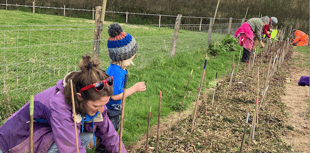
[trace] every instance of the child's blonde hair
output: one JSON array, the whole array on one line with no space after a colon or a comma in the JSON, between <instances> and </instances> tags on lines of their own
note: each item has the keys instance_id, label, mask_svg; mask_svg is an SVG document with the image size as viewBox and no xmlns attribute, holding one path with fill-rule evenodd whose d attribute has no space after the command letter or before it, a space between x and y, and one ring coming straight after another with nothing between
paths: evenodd
<instances>
[{"instance_id":1,"label":"child's blonde hair","mask_svg":"<svg viewBox=\"0 0 310 153\"><path fill-rule=\"evenodd\" d=\"M135 55L130 58L126 60L119 61L115 61L111 60L110 62L113 64L119 65L122 69L126 69L125 68L130 66L131 64L134 65L133 60L133 59L135 56Z\"/></svg>"}]
</instances>

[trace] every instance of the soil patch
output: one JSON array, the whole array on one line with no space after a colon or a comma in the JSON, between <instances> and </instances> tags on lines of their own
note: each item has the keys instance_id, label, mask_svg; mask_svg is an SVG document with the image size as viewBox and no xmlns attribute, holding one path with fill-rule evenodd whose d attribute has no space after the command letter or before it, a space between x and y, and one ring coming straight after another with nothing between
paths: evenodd
<instances>
[{"instance_id":1,"label":"soil patch","mask_svg":"<svg viewBox=\"0 0 310 153\"><path fill-rule=\"evenodd\" d=\"M309 97L309 86L298 86L298 82L301 76L309 76L309 69L301 68L297 66L305 62L302 60L293 60L293 64L290 68L290 75L286 79L286 85L285 96L281 97L283 102L287 105L288 118L285 123L288 125L291 130L287 131L283 138L288 144L293 146L292 151L297 152L309 152L309 123L307 115L309 106L307 106L308 101ZM298 59L305 55L295 51L292 57Z\"/></svg>"}]
</instances>

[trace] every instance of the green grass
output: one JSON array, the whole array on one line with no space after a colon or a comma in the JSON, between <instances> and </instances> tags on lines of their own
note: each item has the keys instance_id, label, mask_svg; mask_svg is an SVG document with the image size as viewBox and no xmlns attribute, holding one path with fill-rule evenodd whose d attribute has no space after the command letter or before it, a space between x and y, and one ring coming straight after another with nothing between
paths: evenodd
<instances>
[{"instance_id":1,"label":"green grass","mask_svg":"<svg viewBox=\"0 0 310 153\"><path fill-rule=\"evenodd\" d=\"M78 70L77 65L82 56L87 52L92 52L93 42L94 24L89 21L91 20L30 13L18 11L8 11L0 10L0 25L29 25L31 26L14 27L0 26L0 48L2 55L0 62L1 69L0 74L1 78L0 87L3 88L4 84L3 78L5 78L5 85L7 93L1 91L0 96L0 122L8 117L24 105L29 100L29 96L40 92L50 87L55 85L56 81L63 78L70 71ZM163 91L162 108L161 113L162 117L166 116L172 111L179 111L190 72L193 68L193 76L189 87L189 91L186 98L185 109L195 100L197 93L203 69L204 59L207 52L207 33L180 30L177 43L176 54L173 58L169 58L174 30L166 28L146 27L130 25L122 25L123 29L135 37L139 46L139 50L135 59L134 58L135 65L129 68L128 88L140 81L145 81L147 88L145 92L136 93L126 99L126 104L124 122L124 131L123 140L125 144L138 140L142 134L146 132L148 112L152 106L152 112L151 125L157 124L158 102L159 91ZM214 78L217 71L220 76L228 73L231 69L233 55L237 60L241 47L239 46L238 51L232 52L223 52L219 55L215 57L210 56L206 69L206 76L207 82L211 82ZM102 68L105 69L109 66L109 60L106 41L108 37L107 30L107 25L104 25L101 47L100 58L102 62ZM212 34L212 41L219 41L226 37L224 35ZM48 26L32 26L34 25L50 25ZM60 25L71 25L69 26L58 26Z\"/></svg>"},{"instance_id":2,"label":"green grass","mask_svg":"<svg viewBox=\"0 0 310 153\"><path fill-rule=\"evenodd\" d=\"M298 46L294 49L301 55L298 55L293 58L292 59L297 66L303 68L309 68L309 47L305 46Z\"/></svg>"}]
</instances>

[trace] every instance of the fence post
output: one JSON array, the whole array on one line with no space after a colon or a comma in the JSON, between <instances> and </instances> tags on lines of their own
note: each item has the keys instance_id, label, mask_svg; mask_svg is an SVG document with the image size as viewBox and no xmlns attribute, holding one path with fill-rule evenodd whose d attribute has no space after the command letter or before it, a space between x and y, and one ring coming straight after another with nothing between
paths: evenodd
<instances>
[{"instance_id":1,"label":"fence post","mask_svg":"<svg viewBox=\"0 0 310 153\"><path fill-rule=\"evenodd\" d=\"M208 48L211 42L211 38L212 32L213 21L212 20L214 19L210 18L209 28L208 33L208 39L207 46Z\"/></svg>"},{"instance_id":2,"label":"fence post","mask_svg":"<svg viewBox=\"0 0 310 153\"><path fill-rule=\"evenodd\" d=\"M35 13L35 1L33 1L33 13Z\"/></svg>"},{"instance_id":3,"label":"fence post","mask_svg":"<svg viewBox=\"0 0 310 153\"><path fill-rule=\"evenodd\" d=\"M170 56L171 57L175 55L175 50L178 36L180 24L182 15L180 14L179 13L176 19L175 26L174 30L175 29L172 42L172 46Z\"/></svg>"},{"instance_id":4,"label":"fence post","mask_svg":"<svg viewBox=\"0 0 310 153\"><path fill-rule=\"evenodd\" d=\"M66 8L64 4L64 6L64 17L65 15L65 10Z\"/></svg>"},{"instance_id":5,"label":"fence post","mask_svg":"<svg viewBox=\"0 0 310 153\"><path fill-rule=\"evenodd\" d=\"M94 21L94 8L92 8L92 18Z\"/></svg>"},{"instance_id":6,"label":"fence post","mask_svg":"<svg viewBox=\"0 0 310 153\"><path fill-rule=\"evenodd\" d=\"M101 16L101 20L103 24L105 18L105 14L106 8L107 0L103 0L102 9Z\"/></svg>"},{"instance_id":7,"label":"fence post","mask_svg":"<svg viewBox=\"0 0 310 153\"><path fill-rule=\"evenodd\" d=\"M228 30L227 34L230 34L232 22L232 17L229 18Z\"/></svg>"},{"instance_id":8,"label":"fence post","mask_svg":"<svg viewBox=\"0 0 310 153\"><path fill-rule=\"evenodd\" d=\"M159 15L159 29L161 26L161 15Z\"/></svg>"},{"instance_id":9,"label":"fence post","mask_svg":"<svg viewBox=\"0 0 310 153\"><path fill-rule=\"evenodd\" d=\"M6 11L7 9L7 0L6 1Z\"/></svg>"},{"instance_id":10,"label":"fence post","mask_svg":"<svg viewBox=\"0 0 310 153\"><path fill-rule=\"evenodd\" d=\"M126 12L126 25L128 22L128 12Z\"/></svg>"},{"instance_id":11,"label":"fence post","mask_svg":"<svg viewBox=\"0 0 310 153\"><path fill-rule=\"evenodd\" d=\"M99 58L100 46L101 35L102 31L102 27L103 25L101 19L101 13L102 7L100 6L96 6L95 24L94 39L93 53L93 57L95 57Z\"/></svg>"},{"instance_id":12,"label":"fence post","mask_svg":"<svg viewBox=\"0 0 310 153\"><path fill-rule=\"evenodd\" d=\"M202 21L202 17L200 21L199 31L201 31Z\"/></svg>"}]
</instances>

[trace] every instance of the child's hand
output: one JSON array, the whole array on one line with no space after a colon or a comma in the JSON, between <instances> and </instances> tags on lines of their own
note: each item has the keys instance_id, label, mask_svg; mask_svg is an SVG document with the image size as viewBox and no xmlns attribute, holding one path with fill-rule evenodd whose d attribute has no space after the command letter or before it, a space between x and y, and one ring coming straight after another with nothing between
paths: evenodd
<instances>
[{"instance_id":1,"label":"child's hand","mask_svg":"<svg viewBox=\"0 0 310 153\"><path fill-rule=\"evenodd\" d=\"M146 87L145 82L139 82L134 85L135 86L135 90L136 92L145 91L146 89Z\"/></svg>"}]
</instances>

